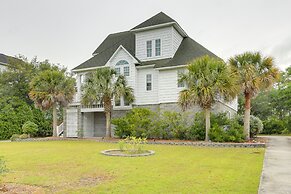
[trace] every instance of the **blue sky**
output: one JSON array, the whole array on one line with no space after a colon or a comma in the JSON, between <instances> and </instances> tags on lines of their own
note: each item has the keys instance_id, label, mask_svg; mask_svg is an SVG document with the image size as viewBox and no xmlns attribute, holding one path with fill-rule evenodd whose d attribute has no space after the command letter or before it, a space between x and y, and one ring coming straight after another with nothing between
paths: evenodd
<instances>
[{"instance_id":1,"label":"blue sky","mask_svg":"<svg viewBox=\"0 0 291 194\"><path fill-rule=\"evenodd\" d=\"M108 34L128 30L152 16L162 11L177 21L189 36L222 58L226 60L231 56L247 51L260 51L265 55L270 55L274 57L279 68L284 69L291 64L291 1L285 0L207 0L201 1L181 0L177 1L169 0L149 0L145 1L129 0L117 1L109 0L103 1L91 0L0 0L1 9L0 14L1 21L0 36L0 53L14 56L20 54L24 55L30 59L36 55L41 60L48 59L54 63L59 63L71 69L90 58L92 53Z\"/></svg>"}]
</instances>

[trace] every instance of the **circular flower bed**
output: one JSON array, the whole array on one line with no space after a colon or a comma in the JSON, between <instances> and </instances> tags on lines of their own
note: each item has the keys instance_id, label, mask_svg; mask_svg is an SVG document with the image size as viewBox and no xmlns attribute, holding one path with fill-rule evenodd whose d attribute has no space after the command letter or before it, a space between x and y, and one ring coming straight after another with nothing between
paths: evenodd
<instances>
[{"instance_id":1,"label":"circular flower bed","mask_svg":"<svg viewBox=\"0 0 291 194\"><path fill-rule=\"evenodd\" d=\"M130 157L134 157L149 156L154 154L155 152L151 150L143 150L139 152L131 152L125 151L118 149L109 149L111 150L105 150L100 152L103 154L109 156L113 156Z\"/></svg>"}]
</instances>

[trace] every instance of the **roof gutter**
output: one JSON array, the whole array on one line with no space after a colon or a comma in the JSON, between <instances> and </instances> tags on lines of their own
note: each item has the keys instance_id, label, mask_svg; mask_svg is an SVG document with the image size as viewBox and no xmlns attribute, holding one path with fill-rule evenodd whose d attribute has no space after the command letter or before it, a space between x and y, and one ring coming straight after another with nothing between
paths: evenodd
<instances>
[{"instance_id":1,"label":"roof gutter","mask_svg":"<svg viewBox=\"0 0 291 194\"><path fill-rule=\"evenodd\" d=\"M158 70L164 70L173 69L185 67L188 65L178 65L174 66L162 67L156 68Z\"/></svg>"},{"instance_id":2,"label":"roof gutter","mask_svg":"<svg viewBox=\"0 0 291 194\"><path fill-rule=\"evenodd\" d=\"M94 67L79 69L73 69L72 72L76 72L75 73L84 71L88 71L97 69L107 67L105 66L96 66L98 67Z\"/></svg>"}]
</instances>

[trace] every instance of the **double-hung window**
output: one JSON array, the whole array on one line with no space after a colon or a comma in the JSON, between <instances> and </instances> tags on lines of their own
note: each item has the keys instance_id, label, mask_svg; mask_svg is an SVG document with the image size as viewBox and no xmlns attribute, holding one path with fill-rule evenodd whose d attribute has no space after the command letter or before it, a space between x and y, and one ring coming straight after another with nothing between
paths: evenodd
<instances>
[{"instance_id":1,"label":"double-hung window","mask_svg":"<svg viewBox=\"0 0 291 194\"><path fill-rule=\"evenodd\" d=\"M122 69L124 70L123 74L124 72L124 76L129 76L130 75L129 70L129 66L126 66Z\"/></svg>"},{"instance_id":2,"label":"double-hung window","mask_svg":"<svg viewBox=\"0 0 291 194\"><path fill-rule=\"evenodd\" d=\"M155 42L155 56L160 56L161 54L161 39L156 39Z\"/></svg>"},{"instance_id":3,"label":"double-hung window","mask_svg":"<svg viewBox=\"0 0 291 194\"><path fill-rule=\"evenodd\" d=\"M152 41L151 40L146 42L147 53L147 57L152 57Z\"/></svg>"},{"instance_id":4,"label":"double-hung window","mask_svg":"<svg viewBox=\"0 0 291 194\"><path fill-rule=\"evenodd\" d=\"M147 74L146 77L146 91L151 91L152 89L152 74Z\"/></svg>"},{"instance_id":5,"label":"double-hung window","mask_svg":"<svg viewBox=\"0 0 291 194\"><path fill-rule=\"evenodd\" d=\"M120 70L120 67L116 67L115 69L117 78L121 73Z\"/></svg>"}]
</instances>

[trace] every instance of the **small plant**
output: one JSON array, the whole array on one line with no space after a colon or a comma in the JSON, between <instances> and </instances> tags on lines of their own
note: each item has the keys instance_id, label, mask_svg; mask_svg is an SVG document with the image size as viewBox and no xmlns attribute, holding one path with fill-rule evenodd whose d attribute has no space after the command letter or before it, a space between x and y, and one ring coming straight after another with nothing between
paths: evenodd
<instances>
[{"instance_id":1,"label":"small plant","mask_svg":"<svg viewBox=\"0 0 291 194\"><path fill-rule=\"evenodd\" d=\"M125 140L121 140L118 142L119 148L122 152L123 150L124 152L126 144Z\"/></svg>"},{"instance_id":2,"label":"small plant","mask_svg":"<svg viewBox=\"0 0 291 194\"><path fill-rule=\"evenodd\" d=\"M36 136L36 135L38 131L38 125L33 122L29 121L28 121L24 123L22 127L23 133L26 134L27 134L32 137Z\"/></svg>"},{"instance_id":3,"label":"small plant","mask_svg":"<svg viewBox=\"0 0 291 194\"><path fill-rule=\"evenodd\" d=\"M29 135L27 134L23 134L19 136L19 139L25 139L29 138Z\"/></svg>"},{"instance_id":4,"label":"small plant","mask_svg":"<svg viewBox=\"0 0 291 194\"><path fill-rule=\"evenodd\" d=\"M147 142L146 138L138 138L131 136L132 137L127 137L126 139L119 141L119 147L121 151L124 151L128 153L133 154L142 153L143 149L143 145Z\"/></svg>"},{"instance_id":5,"label":"small plant","mask_svg":"<svg viewBox=\"0 0 291 194\"><path fill-rule=\"evenodd\" d=\"M15 140L20 138L18 137L21 135L17 134L13 134L10 139L12 141L17 141Z\"/></svg>"},{"instance_id":6,"label":"small plant","mask_svg":"<svg viewBox=\"0 0 291 194\"><path fill-rule=\"evenodd\" d=\"M5 162L1 156L0 159L0 175L4 174L4 173L8 172L8 170L6 166Z\"/></svg>"}]
</instances>

